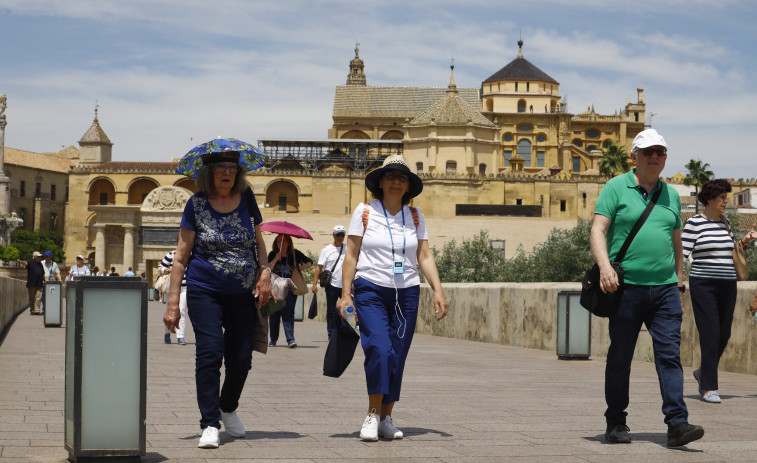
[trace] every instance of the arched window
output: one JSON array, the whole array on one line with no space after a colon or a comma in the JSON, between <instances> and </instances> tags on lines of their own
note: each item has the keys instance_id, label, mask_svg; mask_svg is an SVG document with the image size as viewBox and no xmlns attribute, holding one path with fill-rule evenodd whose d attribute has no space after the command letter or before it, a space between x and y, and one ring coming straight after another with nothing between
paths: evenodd
<instances>
[{"instance_id":1,"label":"arched window","mask_svg":"<svg viewBox=\"0 0 757 463\"><path fill-rule=\"evenodd\" d=\"M583 146L582 145L582 141L579 139L574 139L572 142L573 145L579 147Z\"/></svg>"},{"instance_id":2,"label":"arched window","mask_svg":"<svg viewBox=\"0 0 757 463\"><path fill-rule=\"evenodd\" d=\"M598 149L596 145L589 145L588 147L587 145L586 151L590 152L591 151L596 150Z\"/></svg>"},{"instance_id":3,"label":"arched window","mask_svg":"<svg viewBox=\"0 0 757 463\"><path fill-rule=\"evenodd\" d=\"M99 178L90 184L89 193L89 205L111 205L115 204L115 188L113 184L109 179L103 178Z\"/></svg>"},{"instance_id":4,"label":"arched window","mask_svg":"<svg viewBox=\"0 0 757 463\"><path fill-rule=\"evenodd\" d=\"M602 146L604 147L602 148L609 148L609 147L612 142L612 141L608 139L604 141Z\"/></svg>"},{"instance_id":5,"label":"arched window","mask_svg":"<svg viewBox=\"0 0 757 463\"><path fill-rule=\"evenodd\" d=\"M526 112L526 101L524 100L519 100L517 104L517 112L522 113Z\"/></svg>"},{"instance_id":6,"label":"arched window","mask_svg":"<svg viewBox=\"0 0 757 463\"><path fill-rule=\"evenodd\" d=\"M531 167L531 153L532 145L529 139L522 139L518 141L518 149L517 153L524 158L524 167Z\"/></svg>"},{"instance_id":7,"label":"arched window","mask_svg":"<svg viewBox=\"0 0 757 463\"><path fill-rule=\"evenodd\" d=\"M456 173L456 162L454 161L447 161L446 164L446 173L449 175L455 175Z\"/></svg>"}]
</instances>

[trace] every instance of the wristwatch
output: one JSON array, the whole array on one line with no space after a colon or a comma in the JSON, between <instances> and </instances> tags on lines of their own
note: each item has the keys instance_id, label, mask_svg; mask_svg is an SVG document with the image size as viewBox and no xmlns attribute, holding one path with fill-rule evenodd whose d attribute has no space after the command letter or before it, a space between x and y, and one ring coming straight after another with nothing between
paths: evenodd
<instances>
[{"instance_id":1,"label":"wristwatch","mask_svg":"<svg viewBox=\"0 0 757 463\"><path fill-rule=\"evenodd\" d=\"M684 284L685 285L678 286L678 288L681 293L685 293L686 291L686 285Z\"/></svg>"},{"instance_id":2,"label":"wristwatch","mask_svg":"<svg viewBox=\"0 0 757 463\"><path fill-rule=\"evenodd\" d=\"M262 269L266 269L270 271L271 271L270 267L266 265L262 265L258 267L261 269L262 271Z\"/></svg>"}]
</instances>

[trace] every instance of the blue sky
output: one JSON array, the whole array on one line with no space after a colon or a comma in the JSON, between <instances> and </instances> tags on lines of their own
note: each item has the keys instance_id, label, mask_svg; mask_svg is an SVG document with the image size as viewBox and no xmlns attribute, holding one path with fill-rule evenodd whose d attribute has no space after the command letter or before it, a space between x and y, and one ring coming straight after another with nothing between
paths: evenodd
<instances>
[{"instance_id":1,"label":"blue sky","mask_svg":"<svg viewBox=\"0 0 757 463\"><path fill-rule=\"evenodd\" d=\"M757 178L757 88L751 77L757 74L757 1L639 0L633 2L602 0L460 1L225 0L97 0L0 0L0 94L8 94L6 146L37 152L55 151L76 144L91 124L96 100L99 105L99 121L113 143L114 161L167 161L218 135L252 141L263 138L325 138L330 125L335 85L343 85L358 41L369 85L445 87L449 81L449 59L454 56L457 87L479 87L481 82L516 57L519 34L524 39L524 56L560 83L560 94L567 97L570 112L579 113L592 104L599 113L610 114L624 107L629 98L636 102L636 87L644 87L648 113L655 113L651 125L664 135L671 149L664 176L682 172L689 159L702 158L719 177Z\"/></svg>"}]
</instances>

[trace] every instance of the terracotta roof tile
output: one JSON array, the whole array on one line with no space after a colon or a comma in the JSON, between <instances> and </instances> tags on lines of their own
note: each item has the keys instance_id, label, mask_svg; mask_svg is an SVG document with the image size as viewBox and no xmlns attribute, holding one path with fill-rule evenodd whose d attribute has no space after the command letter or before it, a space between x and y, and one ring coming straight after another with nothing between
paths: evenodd
<instances>
[{"instance_id":1,"label":"terracotta roof tile","mask_svg":"<svg viewBox=\"0 0 757 463\"><path fill-rule=\"evenodd\" d=\"M63 155L56 153L38 153L20 150L8 147L4 147L4 163L8 165L33 168L57 172L67 173L76 162Z\"/></svg>"},{"instance_id":2,"label":"terracotta roof tile","mask_svg":"<svg viewBox=\"0 0 757 463\"><path fill-rule=\"evenodd\" d=\"M445 96L447 88L413 87L344 86L343 86L337 86L334 99L333 117L385 117L408 118L413 119L426 110ZM458 91L461 98L474 108L480 108L481 104L477 88L459 88Z\"/></svg>"}]
</instances>

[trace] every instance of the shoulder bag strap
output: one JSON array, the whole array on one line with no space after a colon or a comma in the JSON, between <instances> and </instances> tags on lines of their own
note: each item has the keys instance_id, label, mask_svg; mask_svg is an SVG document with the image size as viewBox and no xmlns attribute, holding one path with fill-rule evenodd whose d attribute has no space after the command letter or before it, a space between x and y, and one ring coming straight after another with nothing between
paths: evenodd
<instances>
[{"instance_id":1,"label":"shoulder bag strap","mask_svg":"<svg viewBox=\"0 0 757 463\"><path fill-rule=\"evenodd\" d=\"M257 269L259 274L259 262L258 255L256 234L254 214L254 198L252 193L252 189L248 187L245 189L243 194L245 198L247 205L248 213L252 224L253 234L253 243L252 248L254 256L256 269ZM258 276L256 275L256 281Z\"/></svg>"},{"instance_id":2,"label":"shoulder bag strap","mask_svg":"<svg viewBox=\"0 0 757 463\"><path fill-rule=\"evenodd\" d=\"M342 253L344 246L344 244L343 243L340 247L339 255L338 255L337 259L332 267L331 272L332 273L333 273L336 266L337 265Z\"/></svg>"},{"instance_id":3,"label":"shoulder bag strap","mask_svg":"<svg viewBox=\"0 0 757 463\"><path fill-rule=\"evenodd\" d=\"M650 201L647 205L644 211L633 227L623 244L614 261L620 263L623 259L634 238L647 219L655 205L661 193L663 187L661 186L653 195Z\"/></svg>"}]
</instances>

